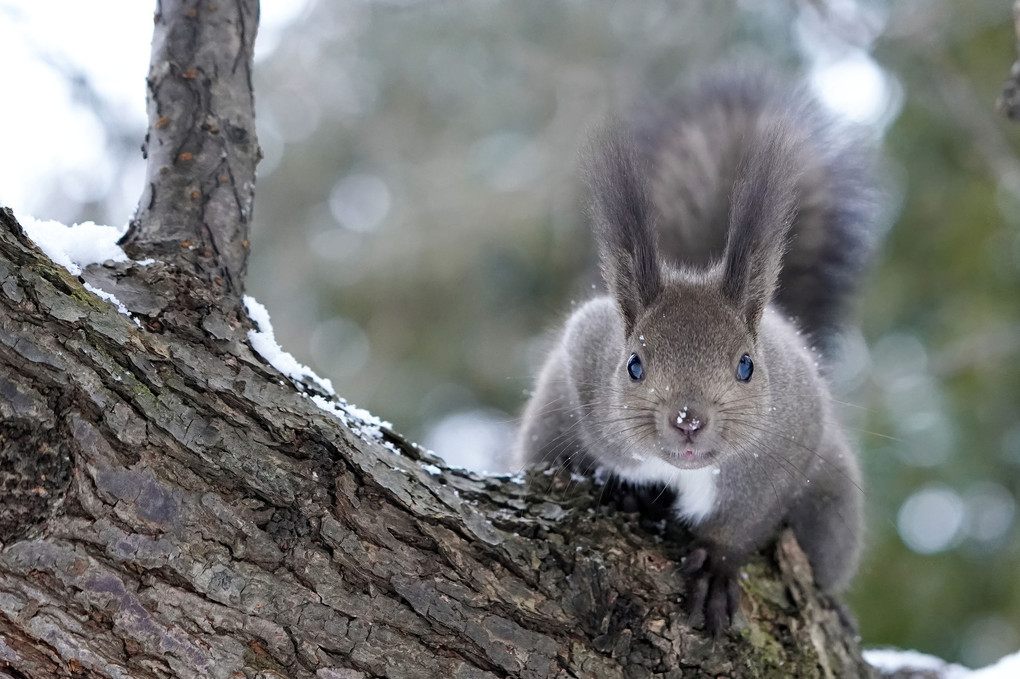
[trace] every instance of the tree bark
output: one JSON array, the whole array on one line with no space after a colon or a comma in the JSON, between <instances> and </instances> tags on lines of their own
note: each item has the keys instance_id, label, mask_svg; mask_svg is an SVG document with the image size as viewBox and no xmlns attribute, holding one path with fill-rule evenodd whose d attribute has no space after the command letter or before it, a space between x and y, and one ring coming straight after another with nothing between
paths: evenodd
<instances>
[{"instance_id":1,"label":"tree bark","mask_svg":"<svg viewBox=\"0 0 1020 679\"><path fill-rule=\"evenodd\" d=\"M253 352L246 338L250 322L239 313L253 172L258 153L252 121L223 102L250 101L252 15L244 2L214 5L163 1L155 22L194 21L188 39L197 56L233 30L234 66L187 76L188 55L160 67L166 52L153 48L150 88L149 188L125 242L132 257L158 257L158 263L91 266L78 279L48 260L27 238L9 211L0 211L0 524L0 677L214 677L423 678L854 677L871 675L837 605L815 590L805 557L789 533L746 566L739 626L715 641L693 627L681 608L684 585L678 568L687 544L650 529L634 515L599 505L602 488L558 474L533 472L528 483L432 468L443 463L385 428L334 413L316 386L285 379ZM142 321L142 328L82 287L85 281L113 293ZM158 102L165 87L187 100L186 108L168 117ZM217 130L203 128L198 109L215 114ZM232 138L224 121L236 121L245 139ZM225 166L231 180L217 183Z\"/></svg>"},{"instance_id":2,"label":"tree bark","mask_svg":"<svg viewBox=\"0 0 1020 679\"><path fill-rule=\"evenodd\" d=\"M241 299L248 254L248 231L254 198L255 168L261 156L256 137L252 83L252 59L259 12L258 0L215 2L204 0L157 0L148 84L148 131L143 151L147 159L146 182L138 210L121 245L134 258L157 257L237 302Z\"/></svg>"}]
</instances>

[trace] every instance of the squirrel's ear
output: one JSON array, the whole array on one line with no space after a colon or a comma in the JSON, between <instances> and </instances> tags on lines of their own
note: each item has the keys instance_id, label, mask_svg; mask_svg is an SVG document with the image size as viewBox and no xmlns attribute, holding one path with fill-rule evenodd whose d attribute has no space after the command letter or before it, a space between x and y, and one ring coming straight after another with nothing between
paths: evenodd
<instances>
[{"instance_id":1,"label":"squirrel's ear","mask_svg":"<svg viewBox=\"0 0 1020 679\"><path fill-rule=\"evenodd\" d=\"M591 196L591 215L598 247L603 277L623 316L626 333L630 333L641 311L655 299L661 290L661 274L653 225L654 211L645 186L645 179L632 142L618 124L612 124L596 134L588 154L586 175Z\"/></svg>"},{"instance_id":2,"label":"squirrel's ear","mask_svg":"<svg viewBox=\"0 0 1020 679\"><path fill-rule=\"evenodd\" d=\"M797 143L793 135L784 125L770 124L755 135L743 158L731 196L728 237L724 258L723 292L742 311L751 334L756 336L759 323L765 307L770 302L778 281L790 228L797 211L797 176L789 156Z\"/></svg>"}]
</instances>

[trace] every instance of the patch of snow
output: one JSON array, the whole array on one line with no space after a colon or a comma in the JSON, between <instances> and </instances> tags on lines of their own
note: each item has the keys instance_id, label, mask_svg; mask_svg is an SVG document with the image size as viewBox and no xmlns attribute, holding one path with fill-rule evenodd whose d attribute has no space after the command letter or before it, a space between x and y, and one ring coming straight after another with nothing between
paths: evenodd
<instances>
[{"instance_id":1,"label":"patch of snow","mask_svg":"<svg viewBox=\"0 0 1020 679\"><path fill-rule=\"evenodd\" d=\"M29 216L19 216L18 220L29 237L53 262L65 268L74 276L80 276L83 267L108 261L119 262L131 261L117 243L127 230L127 226L121 227L98 225L90 221L70 226L51 220L39 220ZM141 322L132 316L129 310L116 296L85 282L84 287L97 296L115 305L120 313L131 318L137 326L141 328ZM155 260L150 258L136 263L143 265L153 264Z\"/></svg>"},{"instance_id":2,"label":"patch of snow","mask_svg":"<svg viewBox=\"0 0 1020 679\"><path fill-rule=\"evenodd\" d=\"M398 448L390 442L383 439L382 428L391 428L392 424L373 415L368 411L350 404L344 399L339 397L327 398L320 395L312 395L311 400L321 409L335 416L356 435L365 440L381 441L384 447L397 454L401 454Z\"/></svg>"},{"instance_id":3,"label":"patch of snow","mask_svg":"<svg viewBox=\"0 0 1020 679\"><path fill-rule=\"evenodd\" d=\"M19 215L18 220L28 235L51 260L67 269L73 275L80 276L82 268L90 264L108 261L125 262L129 259L117 243L128 227L118 227L97 225L92 222L84 222L70 227L52 220L38 220L32 217Z\"/></svg>"},{"instance_id":4,"label":"patch of snow","mask_svg":"<svg viewBox=\"0 0 1020 679\"><path fill-rule=\"evenodd\" d=\"M253 350L279 371L299 383L306 377L318 384L331 398L315 394L309 396L319 408L335 416L356 435L365 440L380 442L389 450L399 455L401 451L389 441L384 440L382 428L391 429L392 424L379 418L363 408L358 407L337 396L330 380L319 376L307 366L300 363L289 353L283 350L276 340L268 312L265 307L251 296L245 296L243 300L249 316L258 326L258 330L249 330L248 339Z\"/></svg>"},{"instance_id":5,"label":"patch of snow","mask_svg":"<svg viewBox=\"0 0 1020 679\"><path fill-rule=\"evenodd\" d=\"M246 295L243 299L245 307L250 317L258 326L258 330L249 330L248 335L248 340L254 350L272 366L292 379L299 382L305 377L310 378L329 394L334 396L335 392L330 380L319 377L308 367L300 363L289 353L283 350L276 340L268 312L264 306L252 297Z\"/></svg>"},{"instance_id":6,"label":"patch of snow","mask_svg":"<svg viewBox=\"0 0 1020 679\"><path fill-rule=\"evenodd\" d=\"M131 316L130 312L124 304L114 295L96 287L88 283L84 284L85 289L91 292L100 298L110 302L116 306L119 313L127 316L133 320L141 328L141 324L138 319Z\"/></svg>"},{"instance_id":7,"label":"patch of snow","mask_svg":"<svg viewBox=\"0 0 1020 679\"><path fill-rule=\"evenodd\" d=\"M431 475L437 476L441 474L441 469L431 464L423 464L422 469Z\"/></svg>"},{"instance_id":8,"label":"patch of snow","mask_svg":"<svg viewBox=\"0 0 1020 679\"><path fill-rule=\"evenodd\" d=\"M883 649L870 649L863 652L864 659L872 666L886 673L892 673L903 670L916 670L934 672L942 679L972 679L974 672L962 666L948 663L937 657L911 650ZM993 679L990 675L981 679Z\"/></svg>"}]
</instances>

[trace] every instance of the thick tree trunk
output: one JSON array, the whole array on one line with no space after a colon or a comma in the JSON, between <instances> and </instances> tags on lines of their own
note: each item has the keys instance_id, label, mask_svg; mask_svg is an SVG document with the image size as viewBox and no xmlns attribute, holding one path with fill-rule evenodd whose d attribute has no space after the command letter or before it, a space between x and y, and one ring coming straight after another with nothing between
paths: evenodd
<instances>
[{"instance_id":1,"label":"thick tree trunk","mask_svg":"<svg viewBox=\"0 0 1020 679\"><path fill-rule=\"evenodd\" d=\"M238 304L247 245L232 248L245 229L251 200L231 189L205 205L234 195L232 218L167 197L168 186L188 186L186 174L154 173L129 240L135 258L155 254L160 263L90 266L81 279L115 294L144 323L140 328L33 246L7 210L0 217L0 677L78 677L560 678L869 676L837 607L814 590L805 558L789 534L747 566L741 626L718 641L691 627L681 608L683 542L645 530L634 515L599 507L600 488L536 471L528 483L431 468L441 462L383 428L331 413L315 387L286 380L251 351ZM182 255L168 245L189 229L217 246ZM243 146L253 167L258 148L251 133L224 152L231 158ZM182 4L163 2L157 19L170 21ZM194 30L196 54L216 31ZM209 175L197 170L191 179L205 187ZM239 20L233 30L254 32L254 26ZM183 111L192 126L208 119ZM244 76L228 87L251 87ZM146 209L165 199L165 211Z\"/></svg>"}]
</instances>

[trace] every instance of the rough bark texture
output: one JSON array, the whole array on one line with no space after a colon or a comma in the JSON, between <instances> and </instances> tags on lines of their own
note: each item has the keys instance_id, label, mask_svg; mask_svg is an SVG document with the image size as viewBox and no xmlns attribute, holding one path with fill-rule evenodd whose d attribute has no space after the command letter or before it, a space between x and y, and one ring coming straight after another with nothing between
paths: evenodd
<instances>
[{"instance_id":1,"label":"rough bark texture","mask_svg":"<svg viewBox=\"0 0 1020 679\"><path fill-rule=\"evenodd\" d=\"M237 319L217 317L208 309L170 314L161 333L139 328L34 249L5 212L0 235L0 399L4 501L0 517L0 666L27 676L164 677L306 676L335 677L552 677L863 676L868 673L838 616L813 590L805 559L791 538L784 537L775 559L758 559L747 568L743 629L714 643L689 627L678 601L684 588L677 567L685 545L647 533L630 514L597 509L597 489L539 473L532 487L455 472L432 476L421 464L437 462L396 438L358 437L251 353ZM155 265L135 273L158 288L164 266ZM211 328L198 341L183 328L203 323Z\"/></svg>"},{"instance_id":2,"label":"rough bark texture","mask_svg":"<svg viewBox=\"0 0 1020 679\"><path fill-rule=\"evenodd\" d=\"M183 3L160 3L150 85L149 187L125 244L135 258L157 257L156 264L90 266L78 279L48 260L25 236L8 210L0 213L0 677L206 677L431 678L850 677L870 675L837 607L814 590L805 558L789 535L745 568L743 611L737 629L715 641L691 627L681 608L683 542L645 528L635 515L598 506L602 489L558 475L533 473L530 485L431 468L440 462L391 432L324 411L314 386L285 380L251 351L237 301L243 286L246 229L257 150L250 112L250 39L254 37L253 3ZM83 288L84 281L117 295L135 317L130 319ZM216 45L235 55L229 64L200 61ZM191 46L173 59L178 38Z\"/></svg>"},{"instance_id":3,"label":"rough bark texture","mask_svg":"<svg viewBox=\"0 0 1020 679\"><path fill-rule=\"evenodd\" d=\"M256 137L251 79L252 56L258 21L258 1L159 0L157 4L148 85L148 132L143 148L148 159L145 189L135 217L121 244L130 256L159 258L200 279L203 285L222 287L225 294L238 301L242 293L248 253L248 231L254 196L255 168L260 156Z\"/></svg>"}]
</instances>

